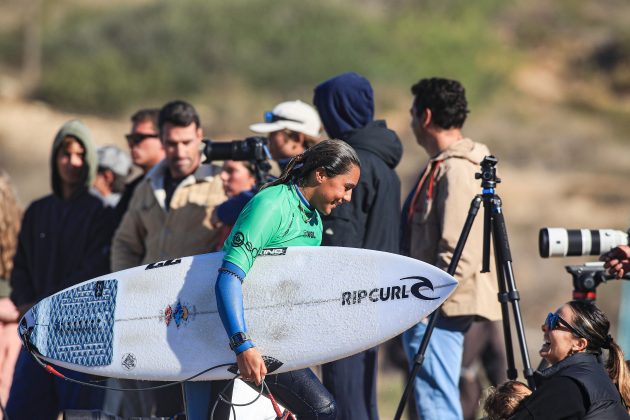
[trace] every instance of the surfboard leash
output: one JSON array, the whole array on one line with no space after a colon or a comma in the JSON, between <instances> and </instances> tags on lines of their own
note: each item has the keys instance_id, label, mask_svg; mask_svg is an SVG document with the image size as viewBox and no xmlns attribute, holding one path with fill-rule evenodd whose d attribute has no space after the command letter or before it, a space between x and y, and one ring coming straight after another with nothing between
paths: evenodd
<instances>
[{"instance_id":1,"label":"surfboard leash","mask_svg":"<svg viewBox=\"0 0 630 420\"><path fill-rule=\"evenodd\" d=\"M279 406L269 389L267 385L263 382L263 384L267 389L268 396L271 401L274 410L276 414L276 420L295 420L295 418L292 412L287 409L286 408L284 412L281 411Z\"/></svg>"},{"instance_id":2,"label":"surfboard leash","mask_svg":"<svg viewBox=\"0 0 630 420\"><path fill-rule=\"evenodd\" d=\"M254 403L262 396L264 392L271 402L273 408L276 415L276 420L296 420L294 415L290 410L286 409L283 412L269 388L264 379L263 378L259 390L257 390L258 394L253 400L246 403L233 403L223 394L234 382L240 375L238 375L228 382L228 383L218 395L219 398L215 402L212 409L210 419L213 420L215 411L218 405L219 401L221 401L229 406L233 414L233 417L236 419L235 407L241 407L250 405Z\"/></svg>"},{"instance_id":3,"label":"surfboard leash","mask_svg":"<svg viewBox=\"0 0 630 420\"><path fill-rule=\"evenodd\" d=\"M31 329L24 332L21 336L22 342L28 352L35 361L40 366L49 373L63 380L81 385L99 389L125 392L134 391L143 391L160 389L182 384L192 380L212 370L222 367L234 366L234 363L226 363L213 366L182 380L170 382L160 385L141 388L121 388L97 384L103 380L95 381L84 381L72 378L65 375L58 371L55 367L41 359L39 351L32 345L29 339ZM217 405L220 400L229 405L236 419L235 407L251 405L258 400L265 390L267 395L271 402L274 410L277 416L277 420L295 420L293 413L286 409L283 413L263 378L260 390L256 398L249 402L240 404L229 401L223 394L229 385L241 375L237 374L219 394L219 397L212 408L211 419L212 419ZM4 418L8 420L4 407L0 401L0 405Z\"/></svg>"},{"instance_id":4,"label":"surfboard leash","mask_svg":"<svg viewBox=\"0 0 630 420\"><path fill-rule=\"evenodd\" d=\"M55 367L41 359L39 351L34 347L31 344L29 340L30 330L27 330L21 337L23 344L28 352L35 361L40 366L49 373L59 378L69 382L100 389L109 390L128 392L129 391L140 391L160 389L182 384L192 380L210 371L218 368L232 366L234 363L228 363L216 365L206 369L196 374L182 380L170 382L160 385L141 388L120 388L97 384L103 380L93 381L84 381L72 378L65 375L58 371Z\"/></svg>"}]
</instances>

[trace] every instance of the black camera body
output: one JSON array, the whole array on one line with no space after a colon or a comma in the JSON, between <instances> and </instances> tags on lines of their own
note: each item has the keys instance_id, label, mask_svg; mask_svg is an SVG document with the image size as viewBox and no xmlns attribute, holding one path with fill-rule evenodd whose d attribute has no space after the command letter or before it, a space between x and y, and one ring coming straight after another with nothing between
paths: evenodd
<instances>
[{"instance_id":1,"label":"black camera body","mask_svg":"<svg viewBox=\"0 0 630 420\"><path fill-rule=\"evenodd\" d=\"M214 142L209 139L203 139L204 144L203 153L207 161L222 160L220 161L229 160L261 162L270 158L267 149L267 138L259 136L254 136L239 140L234 140L227 142Z\"/></svg>"}]
</instances>

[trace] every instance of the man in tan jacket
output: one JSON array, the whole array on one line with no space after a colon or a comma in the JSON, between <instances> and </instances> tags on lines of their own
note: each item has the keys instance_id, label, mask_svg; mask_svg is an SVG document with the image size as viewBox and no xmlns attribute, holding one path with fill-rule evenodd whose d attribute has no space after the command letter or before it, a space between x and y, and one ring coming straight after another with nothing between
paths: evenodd
<instances>
[{"instance_id":1,"label":"man in tan jacket","mask_svg":"<svg viewBox=\"0 0 630 420\"><path fill-rule=\"evenodd\" d=\"M467 216L471 201L480 190L480 182L474 179L480 163L489 152L486 146L464 137L461 130L468 111L464 88L458 81L433 78L421 80L411 88L415 98L411 109L411 127L419 145L425 149L430 158L408 198L403 209L403 237L401 249L404 254L447 270ZM459 285L451 297L443 304L441 316L432 334L421 371L413 382L418 413L422 419L462 419L462 414L458 387L461 365L464 334L476 316L492 320L501 319L500 307L497 300L497 285L494 275L481 273L483 220L478 217L473 226L455 273ZM426 323L420 323L403 334L403 342L411 364L424 334Z\"/></svg>"},{"instance_id":2,"label":"man in tan jacket","mask_svg":"<svg viewBox=\"0 0 630 420\"><path fill-rule=\"evenodd\" d=\"M219 176L220 168L213 165L201 165L201 144L203 137L198 115L191 105L182 101L173 101L162 107L159 116L159 131L167 157L151 169L134 192L128 209L114 237L112 247L112 270L116 271L148 263L208 252L216 247L217 232L210 223L210 217L215 207L226 199Z\"/></svg>"},{"instance_id":3,"label":"man in tan jacket","mask_svg":"<svg viewBox=\"0 0 630 420\"><path fill-rule=\"evenodd\" d=\"M201 148L203 135L198 114L190 104L182 101L173 101L166 104L159 112L158 127L166 158L152 168L137 186L113 240L111 266L113 271L169 259L209 252L216 248L219 237L218 232L210 223L211 215L215 207L226 200L218 166L201 164ZM180 393L168 388L154 392L155 405L150 413L133 413L144 416L153 415L170 417L184 410Z\"/></svg>"}]
</instances>

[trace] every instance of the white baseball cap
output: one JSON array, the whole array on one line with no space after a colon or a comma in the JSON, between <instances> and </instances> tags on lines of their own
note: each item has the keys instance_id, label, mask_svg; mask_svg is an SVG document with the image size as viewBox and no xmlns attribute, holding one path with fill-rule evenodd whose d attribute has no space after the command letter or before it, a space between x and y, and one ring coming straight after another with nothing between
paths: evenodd
<instances>
[{"instance_id":1,"label":"white baseball cap","mask_svg":"<svg viewBox=\"0 0 630 420\"><path fill-rule=\"evenodd\" d=\"M249 126L250 130L257 133L268 133L285 129L316 137L320 135L321 123L317 111L311 106L299 100L280 103L271 111L265 112L264 116L265 122L253 124Z\"/></svg>"},{"instance_id":2,"label":"white baseball cap","mask_svg":"<svg viewBox=\"0 0 630 420\"><path fill-rule=\"evenodd\" d=\"M132 163L130 156L123 150L113 145L108 145L97 148L98 166L104 168L109 169L116 174L126 177L131 169Z\"/></svg>"}]
</instances>

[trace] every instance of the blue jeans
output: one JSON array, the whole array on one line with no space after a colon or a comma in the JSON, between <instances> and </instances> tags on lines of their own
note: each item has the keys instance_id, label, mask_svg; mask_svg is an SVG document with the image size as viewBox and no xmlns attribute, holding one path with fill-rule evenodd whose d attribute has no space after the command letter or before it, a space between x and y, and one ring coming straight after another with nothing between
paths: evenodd
<instances>
[{"instance_id":1,"label":"blue jeans","mask_svg":"<svg viewBox=\"0 0 630 420\"><path fill-rule=\"evenodd\" d=\"M463 418L459 389L459 382L463 350L464 334L470 324L468 317L455 317L453 318L440 318L434 329L427 348L423 364L413 383L414 394L418 413L423 420L459 420ZM411 369L414 364L414 359L426 330L427 325L421 322L403 333L403 344Z\"/></svg>"}]
</instances>

